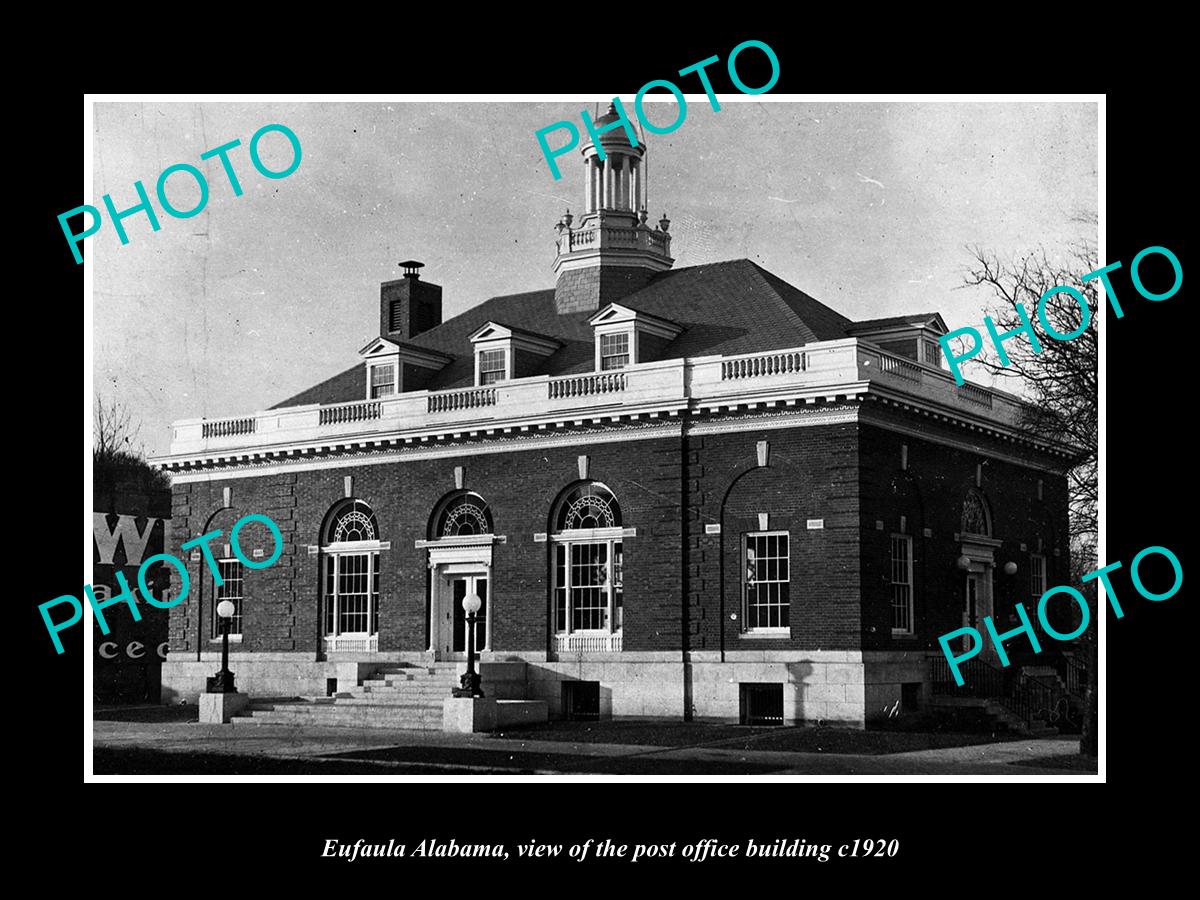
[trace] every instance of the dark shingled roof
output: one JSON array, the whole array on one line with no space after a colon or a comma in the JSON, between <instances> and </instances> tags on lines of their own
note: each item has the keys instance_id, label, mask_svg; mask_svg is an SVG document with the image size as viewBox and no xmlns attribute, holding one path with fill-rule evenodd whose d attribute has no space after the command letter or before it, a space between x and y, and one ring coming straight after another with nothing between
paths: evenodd
<instances>
[{"instance_id":1,"label":"dark shingled roof","mask_svg":"<svg viewBox=\"0 0 1200 900\"><path fill-rule=\"evenodd\" d=\"M661 358L738 354L793 347L808 343L844 338L855 323L745 258L667 271L654 276L646 286L616 302L679 324L685 330L662 351ZM594 367L593 329L586 320L596 311L559 315L556 310L552 289L495 297L409 340L411 344L453 355L455 360L434 375L427 388L436 390L474 385L474 356L468 336L490 321L558 339L564 346L543 361L541 372L554 375L588 372ZM358 360L353 367L271 408L353 401L366 397L365 365Z\"/></svg>"}]
</instances>

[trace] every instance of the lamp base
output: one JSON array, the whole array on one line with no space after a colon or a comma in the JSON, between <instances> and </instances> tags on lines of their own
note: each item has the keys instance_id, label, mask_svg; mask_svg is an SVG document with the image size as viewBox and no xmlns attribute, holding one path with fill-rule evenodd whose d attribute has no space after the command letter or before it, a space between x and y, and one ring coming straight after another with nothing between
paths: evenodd
<instances>
[{"instance_id":1,"label":"lamp base","mask_svg":"<svg viewBox=\"0 0 1200 900\"><path fill-rule=\"evenodd\" d=\"M452 689L452 696L458 698L482 698L484 695L480 685L480 675L476 672L469 672L463 674L460 679L460 687Z\"/></svg>"},{"instance_id":2,"label":"lamp base","mask_svg":"<svg viewBox=\"0 0 1200 900\"><path fill-rule=\"evenodd\" d=\"M206 680L206 693L236 693L234 674L231 670L220 670L215 676L209 676Z\"/></svg>"},{"instance_id":3,"label":"lamp base","mask_svg":"<svg viewBox=\"0 0 1200 900\"><path fill-rule=\"evenodd\" d=\"M199 698L199 722L203 724L226 724L249 706L250 699L247 694L232 692L202 693Z\"/></svg>"}]
</instances>

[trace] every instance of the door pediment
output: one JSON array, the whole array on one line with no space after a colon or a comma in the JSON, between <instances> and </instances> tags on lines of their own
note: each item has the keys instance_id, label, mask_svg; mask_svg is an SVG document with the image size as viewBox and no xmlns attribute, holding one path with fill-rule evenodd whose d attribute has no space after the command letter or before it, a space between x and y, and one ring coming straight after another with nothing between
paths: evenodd
<instances>
[{"instance_id":1,"label":"door pediment","mask_svg":"<svg viewBox=\"0 0 1200 900\"><path fill-rule=\"evenodd\" d=\"M435 546L438 542L428 542L429 564L430 569L448 565L468 564L492 566L493 550L491 541L485 544L450 546Z\"/></svg>"}]
</instances>

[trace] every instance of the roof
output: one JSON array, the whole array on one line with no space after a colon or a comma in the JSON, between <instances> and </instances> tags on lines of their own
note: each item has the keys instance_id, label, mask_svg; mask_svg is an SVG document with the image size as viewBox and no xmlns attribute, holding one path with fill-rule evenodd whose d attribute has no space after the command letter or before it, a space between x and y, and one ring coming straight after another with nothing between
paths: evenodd
<instances>
[{"instance_id":1,"label":"roof","mask_svg":"<svg viewBox=\"0 0 1200 900\"><path fill-rule=\"evenodd\" d=\"M789 348L809 343L846 338L849 330L869 323L855 323L749 260L739 259L666 271L655 275L645 287L616 301L622 305L679 324L684 330L658 354L663 358L738 354ZM542 362L541 373L555 375L591 372L594 366L594 330L588 322L596 310L560 315L556 312L554 288L494 297L408 340L412 346L452 355L453 361L432 376L426 387L431 390L473 386L475 374L473 348L467 338L489 321L561 341L562 346ZM360 360L350 368L272 407L355 401L366 397L365 368ZM899 317L900 323L921 317Z\"/></svg>"}]
</instances>

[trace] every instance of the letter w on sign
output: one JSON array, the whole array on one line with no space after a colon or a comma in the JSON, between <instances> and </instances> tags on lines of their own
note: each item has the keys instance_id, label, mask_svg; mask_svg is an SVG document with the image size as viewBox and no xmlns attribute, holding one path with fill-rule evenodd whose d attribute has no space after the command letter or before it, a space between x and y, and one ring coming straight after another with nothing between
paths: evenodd
<instances>
[{"instance_id":1,"label":"letter w on sign","mask_svg":"<svg viewBox=\"0 0 1200 900\"><path fill-rule=\"evenodd\" d=\"M134 516L119 515L116 529L109 529L106 513L94 512L93 517L93 534L98 555L97 564L112 565L118 541L122 541L124 545L126 565L138 565L142 560L153 528L158 519L149 516L141 534L137 530Z\"/></svg>"}]
</instances>

